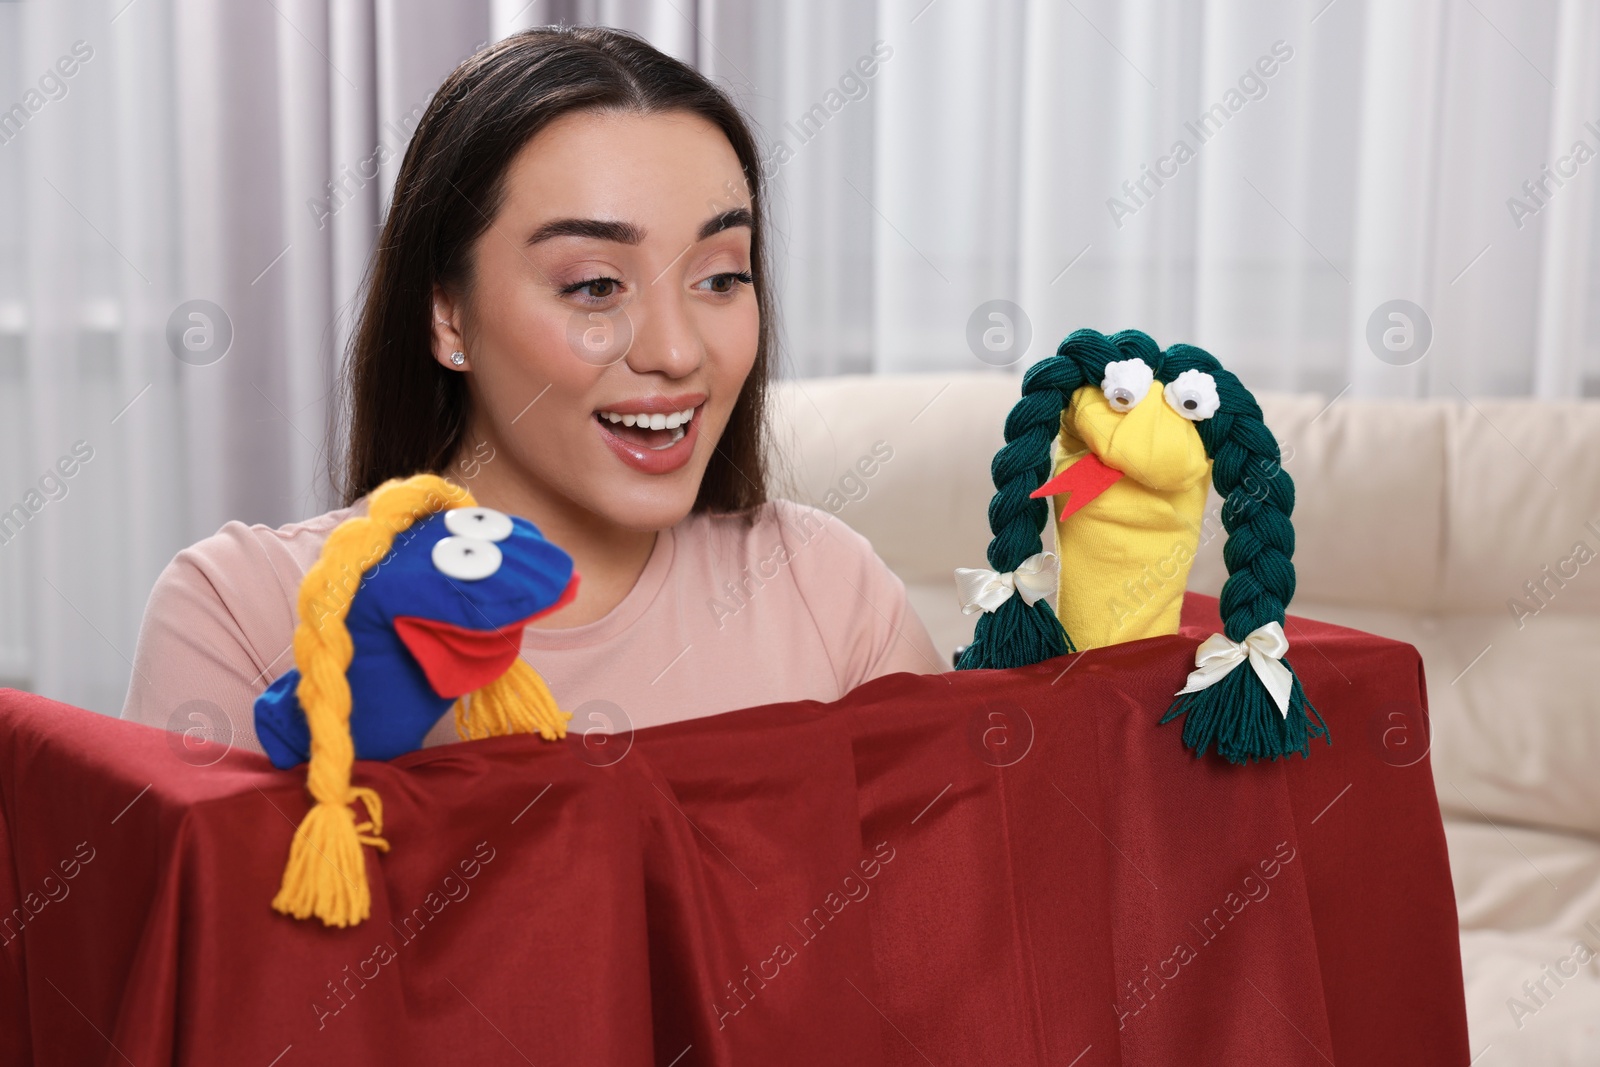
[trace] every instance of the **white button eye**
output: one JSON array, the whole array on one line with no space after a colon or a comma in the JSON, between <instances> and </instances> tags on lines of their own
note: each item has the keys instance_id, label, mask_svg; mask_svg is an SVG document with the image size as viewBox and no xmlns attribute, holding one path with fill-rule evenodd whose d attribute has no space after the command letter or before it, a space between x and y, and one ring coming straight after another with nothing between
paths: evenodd
<instances>
[{"instance_id":1,"label":"white button eye","mask_svg":"<svg viewBox=\"0 0 1600 1067\"><path fill-rule=\"evenodd\" d=\"M502 553L495 543L474 537L446 536L434 544L431 555L432 562L437 570L447 576L461 581L477 581L491 576L501 567Z\"/></svg>"},{"instance_id":2,"label":"white button eye","mask_svg":"<svg viewBox=\"0 0 1600 1067\"><path fill-rule=\"evenodd\" d=\"M451 534L494 542L503 541L512 534L513 526L511 519L506 515L493 509L482 507L451 508L445 512L444 525Z\"/></svg>"},{"instance_id":3,"label":"white button eye","mask_svg":"<svg viewBox=\"0 0 1600 1067\"><path fill-rule=\"evenodd\" d=\"M1146 396L1153 381L1153 373L1148 364L1138 358L1107 363L1101 387L1102 392L1110 406L1118 412L1129 412Z\"/></svg>"},{"instance_id":4,"label":"white button eye","mask_svg":"<svg viewBox=\"0 0 1600 1067\"><path fill-rule=\"evenodd\" d=\"M1170 407L1180 415L1192 421L1202 421L1213 416L1221 405L1214 380L1210 374L1194 370L1186 370L1165 386L1164 396Z\"/></svg>"}]
</instances>

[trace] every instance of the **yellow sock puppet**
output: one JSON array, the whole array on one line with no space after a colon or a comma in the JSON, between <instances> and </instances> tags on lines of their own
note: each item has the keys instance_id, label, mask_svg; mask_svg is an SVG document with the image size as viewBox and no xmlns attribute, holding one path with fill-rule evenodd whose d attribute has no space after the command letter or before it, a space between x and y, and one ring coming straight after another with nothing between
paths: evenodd
<instances>
[{"instance_id":1,"label":"yellow sock puppet","mask_svg":"<svg viewBox=\"0 0 1600 1067\"><path fill-rule=\"evenodd\" d=\"M1069 652L1177 632L1184 587L1198 545L1208 484L1223 496L1224 557L1229 569L1220 604L1225 630L1201 644L1191 673L1161 723L1184 716L1183 742L1201 756L1210 748L1236 764L1309 751L1309 739L1328 732L1286 659L1285 610L1294 590L1293 483L1281 466L1278 447L1249 391L1208 352L1181 344L1162 351L1146 334L1129 330L1110 336L1080 329L1063 341L1056 354L1030 368L1005 428L1006 444L995 457L990 569L960 568L955 575L964 612L983 611L957 669L1004 668L1027 665ZM1044 498L1053 498L1057 553L1039 552L1039 538L1048 510ZM1043 598L1052 587L1058 596L1056 611Z\"/></svg>"},{"instance_id":2,"label":"yellow sock puppet","mask_svg":"<svg viewBox=\"0 0 1600 1067\"><path fill-rule=\"evenodd\" d=\"M1193 421L1216 413L1216 391L1192 371L1189 379L1166 385L1155 381L1148 363L1134 358L1108 363L1101 383L1077 388L1062 415L1056 476L1033 493L1054 500L1058 558L1072 561L1071 569L1061 572L1056 613L1079 650L1177 632L1186 579L1197 549L1212 465Z\"/></svg>"}]
</instances>

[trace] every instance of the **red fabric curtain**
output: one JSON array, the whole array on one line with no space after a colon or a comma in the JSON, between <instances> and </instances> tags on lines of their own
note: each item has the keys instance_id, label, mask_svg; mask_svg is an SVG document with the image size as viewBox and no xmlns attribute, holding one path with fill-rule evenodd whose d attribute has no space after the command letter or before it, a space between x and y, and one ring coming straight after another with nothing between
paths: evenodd
<instances>
[{"instance_id":1,"label":"red fabric curtain","mask_svg":"<svg viewBox=\"0 0 1600 1067\"><path fill-rule=\"evenodd\" d=\"M1215 601L1191 596L1185 634L1100 649L1018 670L878 678L837 702L764 706L647 730L600 745L518 737L457 744L357 767L356 780L381 792L389 853L366 852L375 914L350 930L290 919L271 910L293 830L308 807L303 775L236 751L202 767L176 736L7 690L0 699L0 1062L22 1064L412 1063L663 1064L1464 1064L1468 1058L1454 898L1428 762L1421 663L1411 647L1349 630L1291 618L1292 660L1335 739L1303 759L1240 768L1184 751L1178 724L1155 726L1214 624Z\"/></svg>"}]
</instances>

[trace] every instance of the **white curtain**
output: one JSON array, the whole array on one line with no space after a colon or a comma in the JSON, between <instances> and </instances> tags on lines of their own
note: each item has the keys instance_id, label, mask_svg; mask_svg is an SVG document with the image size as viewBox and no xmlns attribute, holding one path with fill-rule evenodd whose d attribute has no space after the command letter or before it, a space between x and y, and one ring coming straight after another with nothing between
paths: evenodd
<instances>
[{"instance_id":1,"label":"white curtain","mask_svg":"<svg viewBox=\"0 0 1600 1067\"><path fill-rule=\"evenodd\" d=\"M1600 7L1589 0L1330 0L1190 3L1179 0L831 0L761 5L716 0L0 0L0 680L107 713L120 708L143 602L158 571L177 550L231 519L279 525L332 505L323 475L330 402L355 299L405 140L440 78L476 48L518 28L564 20L628 27L724 83L759 126L770 174L786 375L982 367L970 339L996 323L980 305L1009 300L1028 317L1031 345L985 361L1013 375L1078 327L1145 329L1162 342L1208 346L1256 388L1385 395L1576 394L1600 392L1595 261L1600 134ZM1421 308L1431 347L1377 355L1367 336L1375 310L1399 299ZM227 316L176 317L199 348L180 361L167 340L174 312L200 299Z\"/></svg>"}]
</instances>

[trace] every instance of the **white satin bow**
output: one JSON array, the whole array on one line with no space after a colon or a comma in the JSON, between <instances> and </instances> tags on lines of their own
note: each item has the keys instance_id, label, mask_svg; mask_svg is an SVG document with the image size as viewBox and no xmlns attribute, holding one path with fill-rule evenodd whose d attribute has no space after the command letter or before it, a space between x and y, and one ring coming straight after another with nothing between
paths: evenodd
<instances>
[{"instance_id":1,"label":"white satin bow","mask_svg":"<svg viewBox=\"0 0 1600 1067\"><path fill-rule=\"evenodd\" d=\"M1282 660L1290 645L1280 624L1274 621L1264 625L1251 632L1242 642L1234 642L1223 634L1213 634L1198 647L1195 659L1197 669L1189 674L1185 686L1177 695L1197 692L1213 685L1247 659L1286 719L1293 685L1293 675Z\"/></svg>"},{"instance_id":2,"label":"white satin bow","mask_svg":"<svg viewBox=\"0 0 1600 1067\"><path fill-rule=\"evenodd\" d=\"M993 612L1015 593L1019 593L1026 604L1031 605L1057 590L1059 583L1059 560L1054 552L1043 551L1026 559L1015 571L1002 573L982 568L955 568L958 596L963 614L971 614L976 611Z\"/></svg>"}]
</instances>

